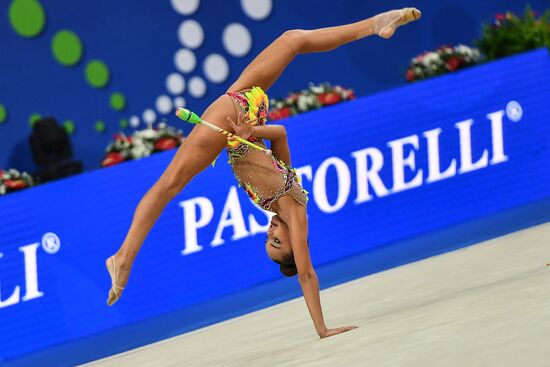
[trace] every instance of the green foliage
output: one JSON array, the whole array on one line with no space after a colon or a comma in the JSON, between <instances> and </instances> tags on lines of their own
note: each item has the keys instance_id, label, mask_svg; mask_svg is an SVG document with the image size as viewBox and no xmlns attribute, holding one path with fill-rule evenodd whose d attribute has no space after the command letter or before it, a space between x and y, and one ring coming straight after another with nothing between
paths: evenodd
<instances>
[{"instance_id":1,"label":"green foliage","mask_svg":"<svg viewBox=\"0 0 550 367\"><path fill-rule=\"evenodd\" d=\"M475 42L477 46L486 56L486 60L491 60L533 49L544 47L550 48L550 9L546 10L544 14L539 17L527 5L524 16L518 16L510 12L503 14L497 14L493 24L484 24L483 31L483 35Z\"/></svg>"}]
</instances>

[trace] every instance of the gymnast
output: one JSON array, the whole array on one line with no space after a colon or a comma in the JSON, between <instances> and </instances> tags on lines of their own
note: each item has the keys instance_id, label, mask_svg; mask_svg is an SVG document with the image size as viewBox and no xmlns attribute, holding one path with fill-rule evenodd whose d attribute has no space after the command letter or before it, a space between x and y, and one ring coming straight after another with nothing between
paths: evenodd
<instances>
[{"instance_id":1,"label":"gymnast","mask_svg":"<svg viewBox=\"0 0 550 367\"><path fill-rule=\"evenodd\" d=\"M256 149L236 139L219 134L200 124L192 129L161 176L142 198L135 211L132 223L123 243L117 252L106 260L106 266L111 278L111 283L107 304L112 305L119 300L126 284L134 261L147 235L167 204L184 188L191 179L214 161L225 146L233 172L239 184L259 207L275 213L268 228L265 246L268 256L279 265L281 272L286 276L293 276L297 274L307 307L319 337L324 338L351 330L354 326L328 329L324 322L320 300L318 280L310 259L308 242L307 193L300 185L296 172L292 167L289 148L284 127L280 125L266 125L269 100L265 93L278 78L292 60L299 54L329 51L347 43L372 35L390 39L398 27L420 18L421 12L414 8L392 10L352 24L312 30L287 30L256 57L229 88L227 92L212 103L204 112L201 118L224 130L250 142L264 150ZM263 139L271 141L269 153Z\"/></svg>"}]
</instances>

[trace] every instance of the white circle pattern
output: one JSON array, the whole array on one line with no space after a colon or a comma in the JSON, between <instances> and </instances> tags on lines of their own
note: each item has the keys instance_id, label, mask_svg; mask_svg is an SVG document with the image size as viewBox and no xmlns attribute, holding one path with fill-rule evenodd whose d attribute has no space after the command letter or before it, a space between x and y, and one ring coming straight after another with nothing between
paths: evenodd
<instances>
[{"instance_id":1,"label":"white circle pattern","mask_svg":"<svg viewBox=\"0 0 550 367\"><path fill-rule=\"evenodd\" d=\"M196 58L194 54L191 50L183 48L177 51L174 58L174 62L176 67L179 71L184 73L188 73L194 70L196 66Z\"/></svg>"},{"instance_id":2,"label":"white circle pattern","mask_svg":"<svg viewBox=\"0 0 550 367\"><path fill-rule=\"evenodd\" d=\"M174 95L179 95L183 93L185 89L185 80L180 74L176 73L172 73L167 77L166 82L166 87L169 92Z\"/></svg>"},{"instance_id":3,"label":"white circle pattern","mask_svg":"<svg viewBox=\"0 0 550 367\"><path fill-rule=\"evenodd\" d=\"M175 97L173 103L175 108L176 107L185 107L186 105L186 101L184 97Z\"/></svg>"},{"instance_id":4,"label":"white circle pattern","mask_svg":"<svg viewBox=\"0 0 550 367\"><path fill-rule=\"evenodd\" d=\"M177 13L184 15L190 15L196 12L200 4L200 0L171 0L171 2L172 6Z\"/></svg>"},{"instance_id":5,"label":"white circle pattern","mask_svg":"<svg viewBox=\"0 0 550 367\"><path fill-rule=\"evenodd\" d=\"M178 30L178 36L181 43L188 48L195 49L201 46L204 40L204 32L202 27L197 21L193 20L187 20L182 22Z\"/></svg>"},{"instance_id":6,"label":"white circle pattern","mask_svg":"<svg viewBox=\"0 0 550 367\"><path fill-rule=\"evenodd\" d=\"M228 78L229 74L229 66L225 58L218 54L210 54L205 60L203 66L204 72L206 76L211 82L216 83L222 83Z\"/></svg>"},{"instance_id":7,"label":"white circle pattern","mask_svg":"<svg viewBox=\"0 0 550 367\"><path fill-rule=\"evenodd\" d=\"M169 114L172 110L173 106L172 105L172 101L170 97L166 95L162 95L157 98L156 103L156 108L159 113L165 115Z\"/></svg>"},{"instance_id":8,"label":"white circle pattern","mask_svg":"<svg viewBox=\"0 0 550 367\"><path fill-rule=\"evenodd\" d=\"M187 19L181 23L178 29L178 37L182 45L186 47L177 51L174 56L174 64L177 70L182 73L189 73L195 70L197 64L197 60L193 50L198 48L203 44L205 36L202 26L196 21L192 19ZM241 57L246 55L250 52L252 45L252 36L248 29L240 23L232 23L225 27L222 36L222 42L226 51L234 57ZM184 97L180 96L186 89L186 80L178 73L171 73L166 80L166 88L171 94L176 96L173 100L167 95L161 95L157 97L155 105L157 110L160 114L168 114L174 107L185 107L186 101ZM226 59L218 54L211 54L204 61L203 66L204 72L208 80L213 83L221 83L228 79L229 73L229 65ZM257 21L267 18L272 12L273 4L272 0L240 0L241 6L245 14L250 18ZM200 6L200 0L170 0L173 9L179 14L186 16L194 14ZM203 78L194 75L188 82L189 95L195 98L201 98L206 94L207 85ZM144 122L151 124L157 119L155 111L147 108L142 115ZM133 115L129 119L129 125L133 128L137 128L141 122L138 116Z\"/></svg>"},{"instance_id":9,"label":"white circle pattern","mask_svg":"<svg viewBox=\"0 0 550 367\"><path fill-rule=\"evenodd\" d=\"M226 26L223 32L222 39L224 47L229 54L236 57L240 57L244 56L249 53L252 46L252 38L250 33L247 28L243 25L239 23L233 23Z\"/></svg>"},{"instance_id":10,"label":"white circle pattern","mask_svg":"<svg viewBox=\"0 0 550 367\"><path fill-rule=\"evenodd\" d=\"M256 21L265 19L271 14L272 8L272 0L241 0L241 5L243 9L247 16Z\"/></svg>"},{"instance_id":11,"label":"white circle pattern","mask_svg":"<svg viewBox=\"0 0 550 367\"><path fill-rule=\"evenodd\" d=\"M156 118L156 113L151 109L146 109L143 113L142 117L144 122L148 124L151 124L155 122Z\"/></svg>"},{"instance_id":12,"label":"white circle pattern","mask_svg":"<svg viewBox=\"0 0 550 367\"><path fill-rule=\"evenodd\" d=\"M133 128L137 128L140 124L140 119L139 117L134 115L135 116L131 116L129 120L129 125Z\"/></svg>"},{"instance_id":13,"label":"white circle pattern","mask_svg":"<svg viewBox=\"0 0 550 367\"><path fill-rule=\"evenodd\" d=\"M189 91L190 95L196 98L200 98L204 96L206 93L206 89L207 89L205 81L201 78L196 76L192 78L191 78L189 82Z\"/></svg>"}]
</instances>

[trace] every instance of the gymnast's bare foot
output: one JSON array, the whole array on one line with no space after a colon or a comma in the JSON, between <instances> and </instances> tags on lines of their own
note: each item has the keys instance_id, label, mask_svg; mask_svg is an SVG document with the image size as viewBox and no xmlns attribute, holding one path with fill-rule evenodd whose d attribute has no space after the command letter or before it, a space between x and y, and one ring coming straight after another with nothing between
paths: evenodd
<instances>
[{"instance_id":1,"label":"gymnast's bare foot","mask_svg":"<svg viewBox=\"0 0 550 367\"><path fill-rule=\"evenodd\" d=\"M111 278L111 286L107 302L108 306L112 306L121 296L124 288L128 280L131 268L131 264L128 265L126 261L122 257L116 254L107 259L105 265L106 263L107 270Z\"/></svg>"},{"instance_id":2,"label":"gymnast's bare foot","mask_svg":"<svg viewBox=\"0 0 550 367\"><path fill-rule=\"evenodd\" d=\"M421 17L421 13L418 9L414 8L402 8L404 9L394 10L390 11L376 15L373 19L374 25L374 33L385 39L390 38L395 32L398 27L406 24L412 21L416 21Z\"/></svg>"}]
</instances>

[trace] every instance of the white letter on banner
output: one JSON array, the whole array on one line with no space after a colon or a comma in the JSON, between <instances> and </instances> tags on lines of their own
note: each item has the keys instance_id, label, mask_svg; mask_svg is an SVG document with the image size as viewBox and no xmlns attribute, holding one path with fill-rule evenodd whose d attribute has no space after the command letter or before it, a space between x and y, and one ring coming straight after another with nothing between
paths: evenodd
<instances>
[{"instance_id":1,"label":"white letter on banner","mask_svg":"<svg viewBox=\"0 0 550 367\"><path fill-rule=\"evenodd\" d=\"M232 186L227 197L215 235L211 245L216 246L223 244L225 241L221 238L224 228L231 226L233 227L234 233L231 239L233 240L237 240L248 236L249 234L246 229L241 207L236 187Z\"/></svg>"},{"instance_id":2,"label":"white letter on banner","mask_svg":"<svg viewBox=\"0 0 550 367\"><path fill-rule=\"evenodd\" d=\"M357 186L357 197L354 201L355 205L361 203L374 199L369 192L369 182L370 182L375 193L379 198L387 195L388 191L380 178L379 173L383 166L384 160L382 153L377 148L367 148L352 153L351 155L355 158L356 162ZM367 167L368 162L367 157L371 157L372 164L369 170Z\"/></svg>"},{"instance_id":3,"label":"white letter on banner","mask_svg":"<svg viewBox=\"0 0 550 367\"><path fill-rule=\"evenodd\" d=\"M440 172L440 164L439 141L439 136L442 130L441 128L437 128L423 133L424 137L427 139L428 150L428 154L429 174L426 180L427 183L431 183L433 182L442 180L456 175L456 160L452 159L450 166L443 172Z\"/></svg>"},{"instance_id":4,"label":"white letter on banner","mask_svg":"<svg viewBox=\"0 0 550 367\"><path fill-rule=\"evenodd\" d=\"M4 301L2 301L1 292L1 283L0 285L0 308L2 308L10 306L18 303L20 298L20 290L19 286L16 286L14 291L13 292L10 297ZM0 254L0 258L2 258L3 254L1 252Z\"/></svg>"},{"instance_id":5,"label":"white letter on banner","mask_svg":"<svg viewBox=\"0 0 550 367\"><path fill-rule=\"evenodd\" d=\"M321 211L328 213L336 212L344 206L349 196L351 184L351 176L348 168L345 162L339 158L335 157L332 157L325 160L320 166L315 174L313 187L314 195L314 199ZM330 165L333 165L336 169L338 180L338 196L335 204L331 206L328 202L326 191L326 176L327 170Z\"/></svg>"},{"instance_id":6,"label":"white letter on banner","mask_svg":"<svg viewBox=\"0 0 550 367\"><path fill-rule=\"evenodd\" d=\"M183 208L184 214L185 247L182 251L182 255L186 255L197 252L202 250L202 246L199 245L197 241L197 229L202 228L209 224L213 216L213 206L210 200L205 197L198 197L193 199L180 202L179 206ZM200 220L197 221L195 206L199 207L201 211L201 215Z\"/></svg>"},{"instance_id":7,"label":"white letter on banner","mask_svg":"<svg viewBox=\"0 0 550 367\"><path fill-rule=\"evenodd\" d=\"M493 165L505 162L509 159L504 153L503 130L503 119L504 111L502 110L486 115L491 121L492 143L493 151L493 155L490 162Z\"/></svg>"},{"instance_id":8,"label":"white letter on banner","mask_svg":"<svg viewBox=\"0 0 550 367\"><path fill-rule=\"evenodd\" d=\"M26 301L43 296L45 294L39 291L38 286L37 259L36 253L39 246L39 243L27 245L19 248L19 251L23 252L25 261L26 294L21 300Z\"/></svg>"},{"instance_id":9,"label":"white letter on banner","mask_svg":"<svg viewBox=\"0 0 550 367\"><path fill-rule=\"evenodd\" d=\"M407 157L404 159L404 152L403 148L405 144L411 144L417 151L419 146L417 134L388 142L388 146L392 149L392 154L393 182L392 192L398 192L417 187L422 185L422 169L419 169L416 175L412 181L405 182L405 167L409 167L414 173L415 167L415 155L414 150L411 150Z\"/></svg>"},{"instance_id":10,"label":"white letter on banner","mask_svg":"<svg viewBox=\"0 0 550 367\"><path fill-rule=\"evenodd\" d=\"M250 230L250 235L252 236L258 233L266 233L270 225L270 223L271 219L274 214L274 213L264 210L254 204L254 203L250 198L250 201L254 206L257 209L266 216L267 220L267 223L263 226L258 223L255 218L253 214L249 214L248 218Z\"/></svg>"},{"instance_id":11,"label":"white letter on banner","mask_svg":"<svg viewBox=\"0 0 550 367\"><path fill-rule=\"evenodd\" d=\"M478 161L474 163L472 162L471 139L471 126L474 120L470 119L454 124L459 129L460 135L460 144L461 166L458 173L465 173L483 168L488 165L488 154L487 150L483 150L482 157Z\"/></svg>"}]
</instances>

